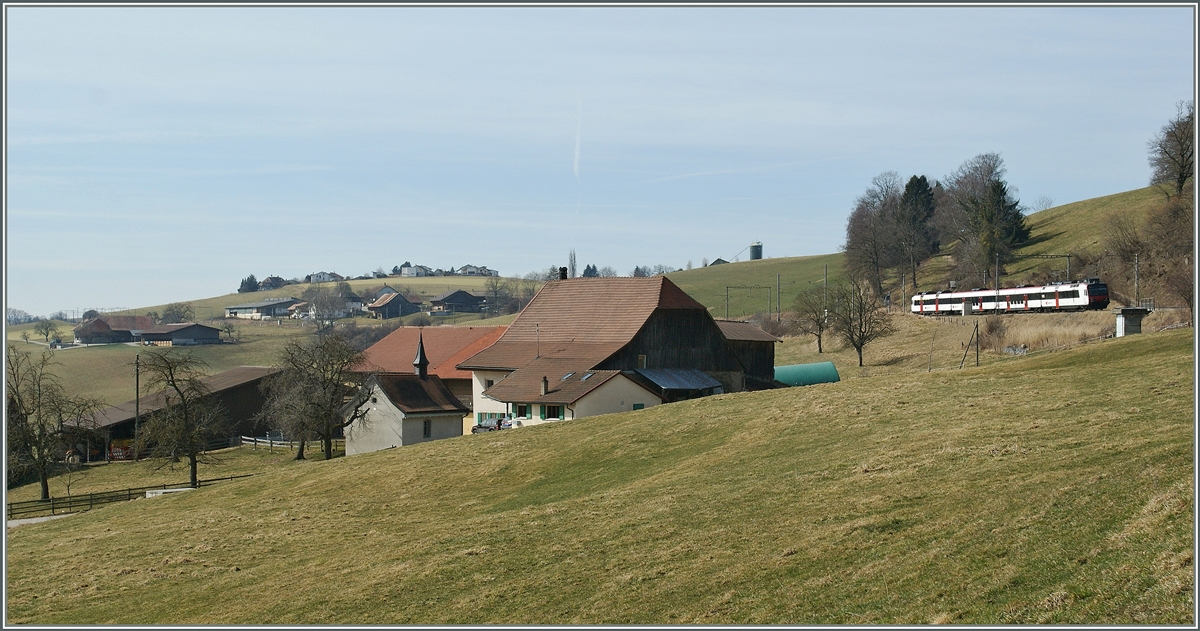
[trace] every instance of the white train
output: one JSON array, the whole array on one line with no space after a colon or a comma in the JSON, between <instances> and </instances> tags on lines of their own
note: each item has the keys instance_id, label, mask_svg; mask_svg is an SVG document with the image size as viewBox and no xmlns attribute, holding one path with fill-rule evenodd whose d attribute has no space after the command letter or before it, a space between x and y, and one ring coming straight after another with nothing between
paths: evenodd
<instances>
[{"instance_id":1,"label":"white train","mask_svg":"<svg viewBox=\"0 0 1200 631\"><path fill-rule=\"evenodd\" d=\"M918 293L912 297L910 306L912 313L932 315L960 315L984 312L1001 313L1062 311L1076 310L1103 309L1109 305L1109 292L1106 284L1097 279L1089 279L1080 281L1063 282L1040 286L1026 286L996 289L974 289L969 291Z\"/></svg>"}]
</instances>

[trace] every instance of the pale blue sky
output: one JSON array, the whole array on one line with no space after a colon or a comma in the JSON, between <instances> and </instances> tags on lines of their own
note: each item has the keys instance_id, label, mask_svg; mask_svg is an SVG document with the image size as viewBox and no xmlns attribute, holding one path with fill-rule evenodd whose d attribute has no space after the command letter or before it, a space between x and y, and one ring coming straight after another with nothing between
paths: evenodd
<instances>
[{"instance_id":1,"label":"pale blue sky","mask_svg":"<svg viewBox=\"0 0 1200 631\"><path fill-rule=\"evenodd\" d=\"M883 170L941 178L978 153L999 152L1024 204L1046 195L1060 204L1144 187L1149 177L1145 143L1195 91L1194 7L594 8L6 7L6 305L40 316L61 309L136 307L229 293L245 275L295 277L322 270L357 275L409 261L436 267L486 265L509 277L564 264L573 247L580 261L628 272L636 265L700 265L703 258L731 257L760 239L769 258L837 252L855 199Z\"/></svg>"}]
</instances>

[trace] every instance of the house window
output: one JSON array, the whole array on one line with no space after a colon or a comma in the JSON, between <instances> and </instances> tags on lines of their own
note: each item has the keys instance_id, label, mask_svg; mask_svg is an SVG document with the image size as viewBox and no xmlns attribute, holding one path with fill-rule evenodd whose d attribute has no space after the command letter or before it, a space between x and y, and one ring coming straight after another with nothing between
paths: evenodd
<instances>
[{"instance_id":1,"label":"house window","mask_svg":"<svg viewBox=\"0 0 1200 631\"><path fill-rule=\"evenodd\" d=\"M516 404L516 416L519 418L527 418L529 415L529 406L525 404Z\"/></svg>"},{"instance_id":2,"label":"house window","mask_svg":"<svg viewBox=\"0 0 1200 631\"><path fill-rule=\"evenodd\" d=\"M486 380L485 381L485 389L488 388L492 387L494 384L494 380L488 379Z\"/></svg>"},{"instance_id":3,"label":"house window","mask_svg":"<svg viewBox=\"0 0 1200 631\"><path fill-rule=\"evenodd\" d=\"M562 413L562 406L553 405L543 406L546 419L556 419L560 420L563 418Z\"/></svg>"},{"instance_id":4,"label":"house window","mask_svg":"<svg viewBox=\"0 0 1200 631\"><path fill-rule=\"evenodd\" d=\"M561 380L565 380L569 378L575 374L575 372L569 372L561 378Z\"/></svg>"},{"instance_id":5,"label":"house window","mask_svg":"<svg viewBox=\"0 0 1200 631\"><path fill-rule=\"evenodd\" d=\"M634 403L632 407L633 410L640 410L645 408L645 405L642 403Z\"/></svg>"},{"instance_id":6,"label":"house window","mask_svg":"<svg viewBox=\"0 0 1200 631\"><path fill-rule=\"evenodd\" d=\"M423 423L423 436L427 438L431 437L432 433L432 420L425 420Z\"/></svg>"},{"instance_id":7,"label":"house window","mask_svg":"<svg viewBox=\"0 0 1200 631\"><path fill-rule=\"evenodd\" d=\"M647 359L646 355L637 355L637 367L643 369L647 368Z\"/></svg>"}]
</instances>

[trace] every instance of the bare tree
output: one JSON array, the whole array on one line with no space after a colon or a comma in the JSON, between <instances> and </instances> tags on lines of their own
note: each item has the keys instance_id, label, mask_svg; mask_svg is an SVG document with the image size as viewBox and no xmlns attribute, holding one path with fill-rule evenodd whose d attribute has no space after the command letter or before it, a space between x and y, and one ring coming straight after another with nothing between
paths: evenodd
<instances>
[{"instance_id":1,"label":"bare tree","mask_svg":"<svg viewBox=\"0 0 1200 631\"><path fill-rule=\"evenodd\" d=\"M829 327L830 314L827 303L827 298L824 288L808 288L803 290L795 297L792 307L795 314L795 326L801 332L815 336L818 344L818 352L823 353L823 335Z\"/></svg>"},{"instance_id":2,"label":"bare tree","mask_svg":"<svg viewBox=\"0 0 1200 631\"><path fill-rule=\"evenodd\" d=\"M576 254L574 249L572 248L569 253L568 270L568 278L576 278Z\"/></svg>"},{"instance_id":3,"label":"bare tree","mask_svg":"<svg viewBox=\"0 0 1200 631\"><path fill-rule=\"evenodd\" d=\"M605 266L598 270L599 277L615 277L619 276L618 272L614 268L610 266Z\"/></svg>"},{"instance_id":4,"label":"bare tree","mask_svg":"<svg viewBox=\"0 0 1200 631\"><path fill-rule=\"evenodd\" d=\"M505 279L499 276L488 276L485 281L484 286L488 307L489 314L493 316L501 314L504 307L511 301L513 293L511 284Z\"/></svg>"},{"instance_id":5,"label":"bare tree","mask_svg":"<svg viewBox=\"0 0 1200 631\"><path fill-rule=\"evenodd\" d=\"M222 437L228 426L228 415L204 381L207 364L192 353L180 353L166 347L146 352L140 364L149 391L160 393L164 398L164 406L152 414L142 427L138 448L161 462L160 466L170 466L179 458L187 458L190 486L198 487L198 464L218 461L204 452L213 439Z\"/></svg>"},{"instance_id":6,"label":"bare tree","mask_svg":"<svg viewBox=\"0 0 1200 631\"><path fill-rule=\"evenodd\" d=\"M938 207L939 223L946 232L942 238L943 242L958 240L954 253L959 265L964 267L965 275L982 283L991 278L992 265L998 255L1001 262L1012 261L1012 248L1028 239L1029 233L1016 193L1003 179L1006 172L1003 161L997 153L985 153L965 162L952 174L946 178L947 184L945 202Z\"/></svg>"},{"instance_id":7,"label":"bare tree","mask_svg":"<svg viewBox=\"0 0 1200 631\"><path fill-rule=\"evenodd\" d=\"M1149 160L1152 170L1151 185L1169 184L1177 196L1182 195L1185 185L1193 177L1194 165L1194 103L1190 101L1182 101L1177 104L1177 116L1162 127L1159 133L1148 142Z\"/></svg>"},{"instance_id":8,"label":"bare tree","mask_svg":"<svg viewBox=\"0 0 1200 631\"><path fill-rule=\"evenodd\" d=\"M20 479L27 475L35 475L40 483L41 499L49 499L49 478L59 465L67 436L71 434L89 431L94 427L95 415L103 406L98 399L70 396L50 368L55 364L52 351L45 351L37 358L9 343L6 355L6 422L7 472L10 480Z\"/></svg>"},{"instance_id":9,"label":"bare tree","mask_svg":"<svg viewBox=\"0 0 1200 631\"><path fill-rule=\"evenodd\" d=\"M304 459L304 442L317 439L323 443L325 458L332 459L332 442L337 433L365 415L365 409L348 404L370 394L365 382L369 374L358 370L363 363L363 354L339 335L326 335L306 340L289 342L283 349L279 362L279 371L265 379L263 387L267 398L262 417L290 437L300 441L297 459Z\"/></svg>"},{"instance_id":10,"label":"bare tree","mask_svg":"<svg viewBox=\"0 0 1200 631\"><path fill-rule=\"evenodd\" d=\"M51 320L41 320L34 325L33 329L35 333L42 335L47 343L52 335L57 335L59 330L56 324Z\"/></svg>"},{"instance_id":11,"label":"bare tree","mask_svg":"<svg viewBox=\"0 0 1200 631\"><path fill-rule=\"evenodd\" d=\"M878 293L882 293L884 271L893 266L898 259L895 238L894 216L901 198L902 188L899 175L892 170L876 176L864 194L859 197L847 223L847 235L844 247L846 270L852 276L868 280Z\"/></svg>"},{"instance_id":12,"label":"bare tree","mask_svg":"<svg viewBox=\"0 0 1200 631\"><path fill-rule=\"evenodd\" d=\"M859 366L863 366L863 348L873 341L892 334L895 330L891 316L883 307L878 297L867 283L851 279L844 283L839 283L831 287L834 305L830 315L830 330L858 353Z\"/></svg>"},{"instance_id":13,"label":"bare tree","mask_svg":"<svg viewBox=\"0 0 1200 631\"><path fill-rule=\"evenodd\" d=\"M165 306L162 312L160 322L162 324L173 324L177 323L190 322L195 320L194 308L191 303L185 302L180 303L172 303Z\"/></svg>"}]
</instances>

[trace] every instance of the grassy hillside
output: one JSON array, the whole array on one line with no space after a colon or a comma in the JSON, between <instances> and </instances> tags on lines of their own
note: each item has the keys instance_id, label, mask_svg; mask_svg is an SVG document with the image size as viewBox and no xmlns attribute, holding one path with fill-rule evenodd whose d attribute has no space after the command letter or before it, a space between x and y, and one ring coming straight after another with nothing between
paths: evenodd
<instances>
[{"instance_id":1,"label":"grassy hillside","mask_svg":"<svg viewBox=\"0 0 1200 631\"><path fill-rule=\"evenodd\" d=\"M306 461L178 496L113 505L66 519L12 529L7 539L8 624L324 624L601 623L992 624L1035 623L1193 624L1193 341L1191 328L1123 338L975 369L858 378L821 386L719 396L627 413L446 440L329 461Z\"/></svg>"},{"instance_id":2,"label":"grassy hillside","mask_svg":"<svg viewBox=\"0 0 1200 631\"><path fill-rule=\"evenodd\" d=\"M457 276L425 277L413 278L391 277L384 279L356 280L347 281L355 292L365 292L386 284L398 290L406 289L422 297L423 301L427 303L433 298L452 290L463 289L483 296L486 277ZM220 296L187 301L193 305L197 318L204 319L223 316L225 308L233 305L259 302L274 298L298 298L311 284L296 284L273 290L248 293L232 293ZM142 315L150 311L161 312L166 304L138 308L115 313L119 314ZM331 288L334 283L323 283Z\"/></svg>"},{"instance_id":3,"label":"grassy hillside","mask_svg":"<svg viewBox=\"0 0 1200 631\"><path fill-rule=\"evenodd\" d=\"M828 264L830 283L842 278L842 254L766 259L725 264L672 273L666 276L695 299L709 308L710 314L716 318L726 318L726 286L763 286L755 289L728 289L728 315L732 320L760 313L774 312L777 304L776 289L782 296L782 304L785 312L797 294L806 287L819 287L823 278L825 266Z\"/></svg>"}]
</instances>

